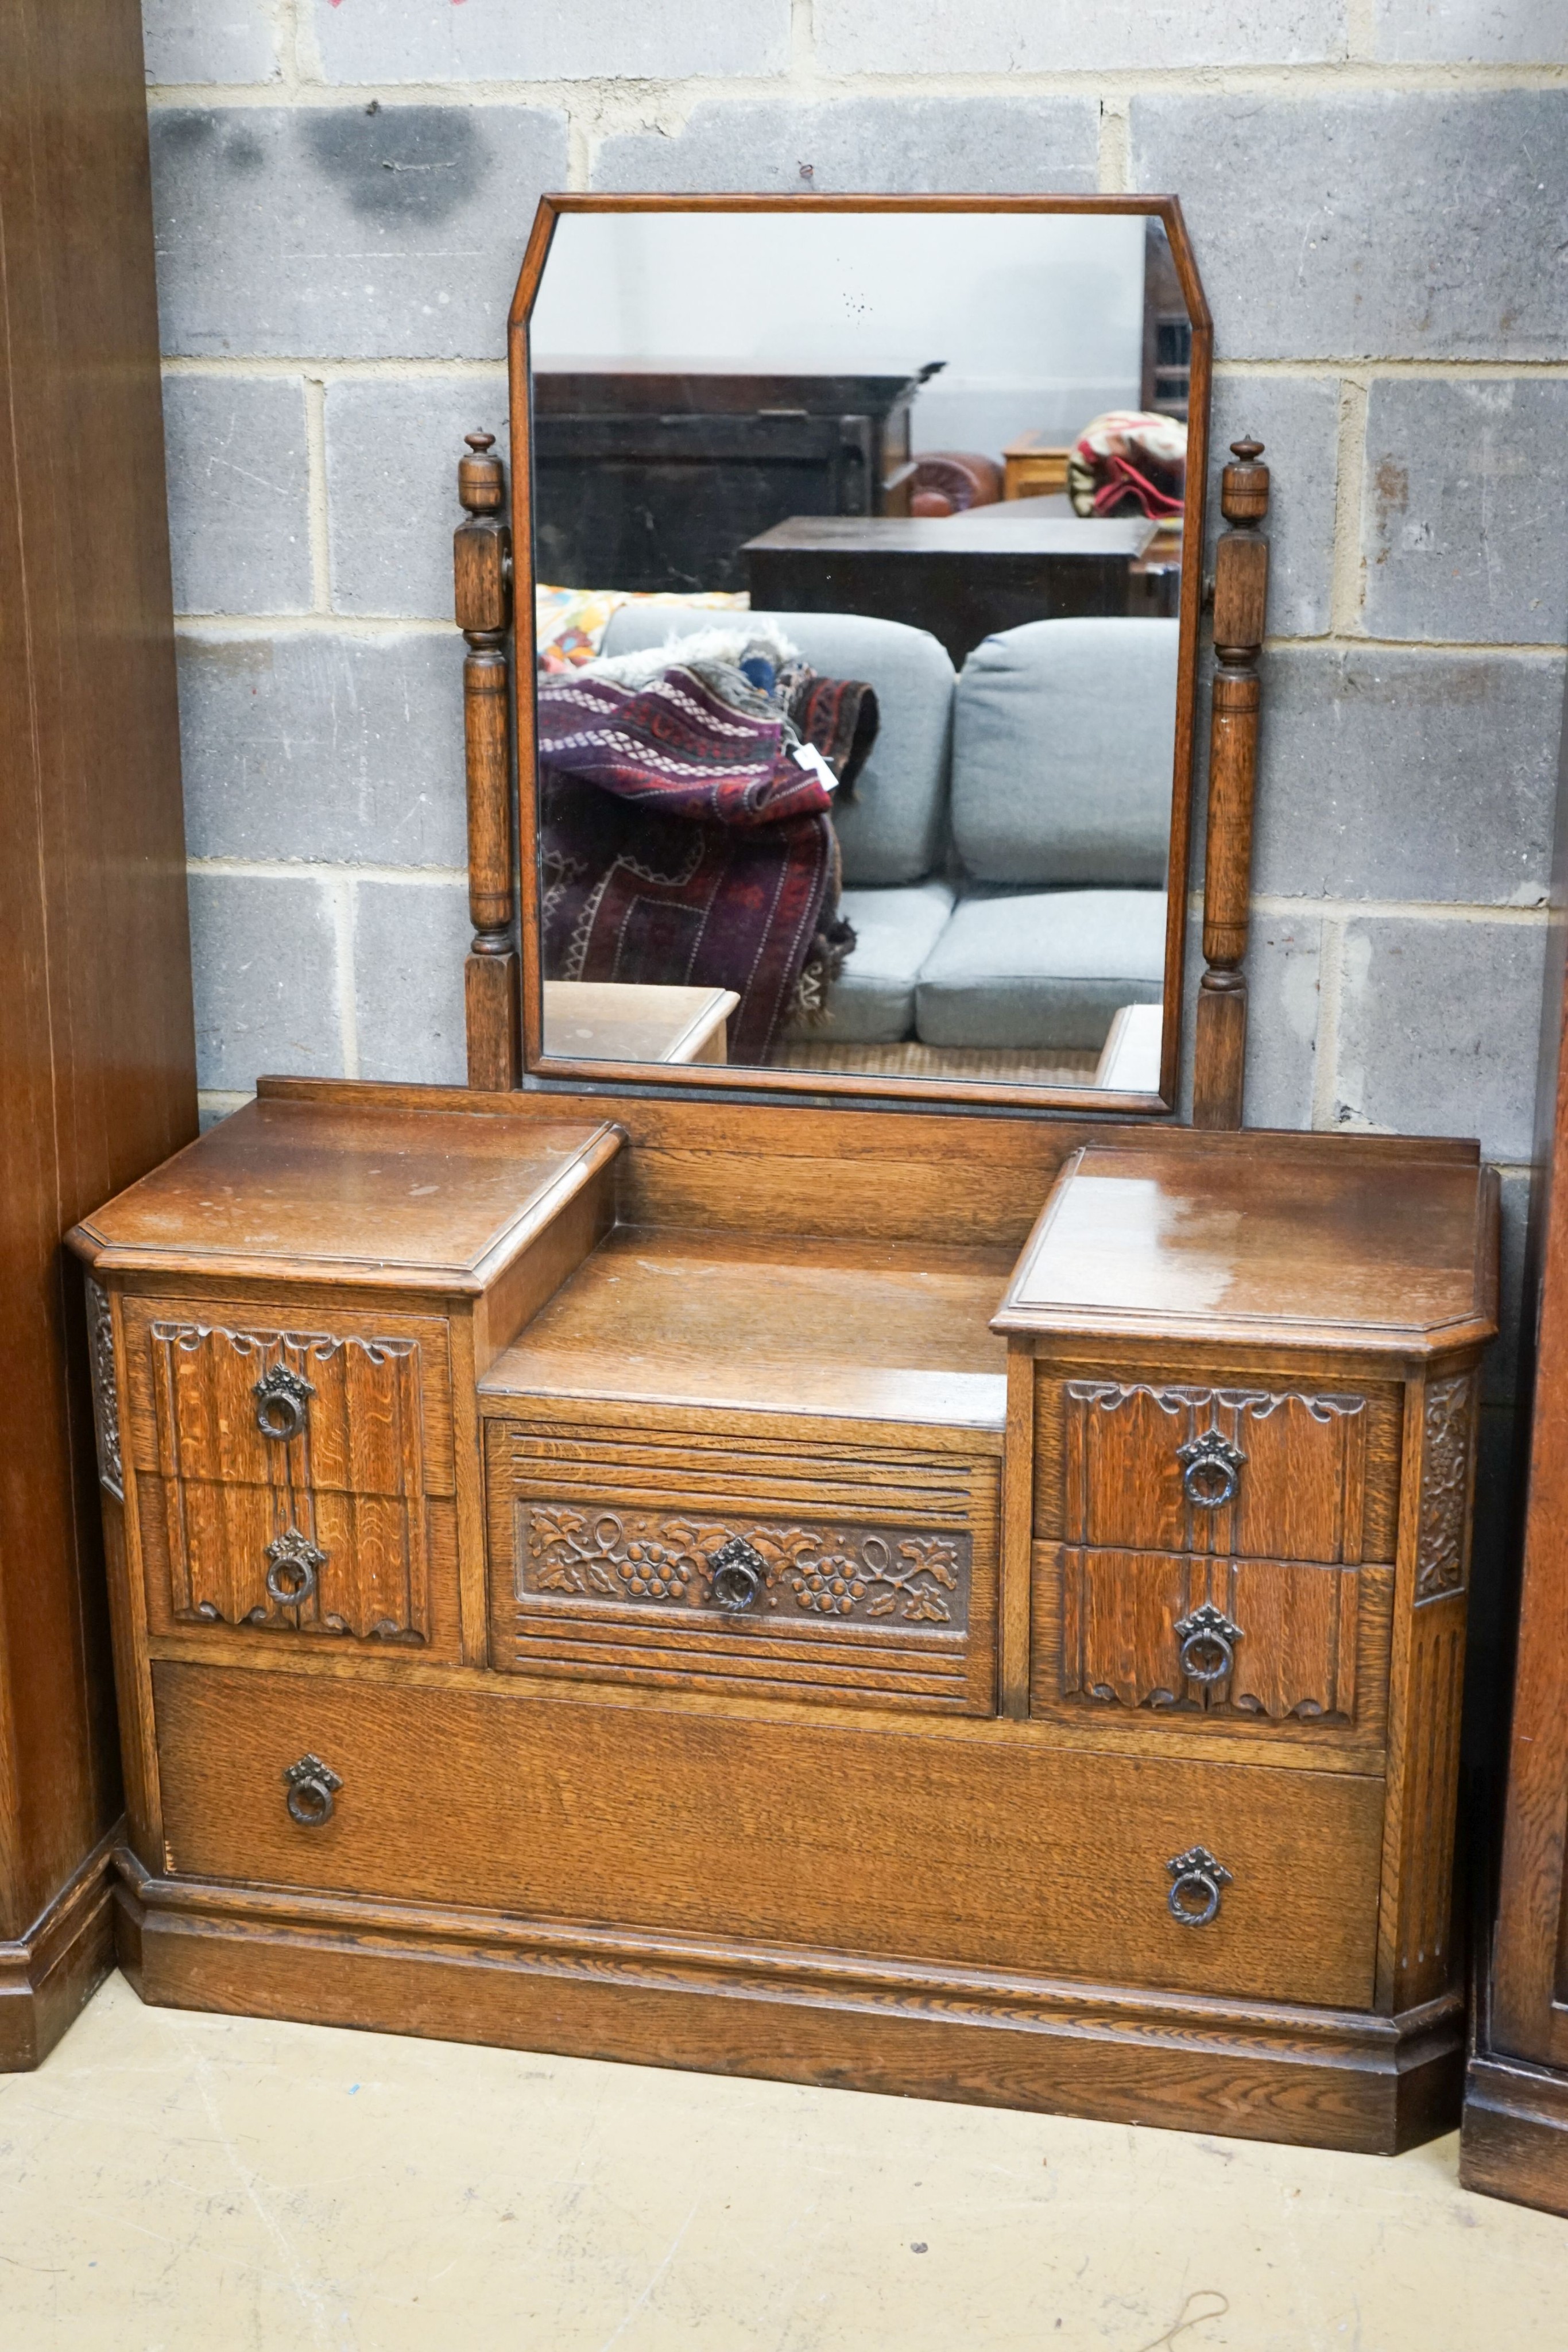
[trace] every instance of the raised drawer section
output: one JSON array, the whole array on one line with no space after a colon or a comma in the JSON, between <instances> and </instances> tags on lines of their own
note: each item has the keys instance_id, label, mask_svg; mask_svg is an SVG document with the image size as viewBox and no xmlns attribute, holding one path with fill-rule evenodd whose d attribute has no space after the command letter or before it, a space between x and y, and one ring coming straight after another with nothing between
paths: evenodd
<instances>
[{"instance_id":1,"label":"raised drawer section","mask_svg":"<svg viewBox=\"0 0 1568 2352\"><path fill-rule=\"evenodd\" d=\"M493 1664L531 1673L752 1691L803 1699L989 1712L995 1701L995 1604L998 1465L996 1455L858 1444L831 1451L740 1433L677 1438L493 1419L486 1428Z\"/></svg>"},{"instance_id":2,"label":"raised drawer section","mask_svg":"<svg viewBox=\"0 0 1568 2352\"><path fill-rule=\"evenodd\" d=\"M154 1669L167 1864L172 1874L331 1890L701 1937L865 1953L1329 2006L1364 2007L1372 2000L1383 1791L1374 1777L1112 1756L1033 1738L1014 1725L841 1724L524 1695L504 1685L436 1691L391 1681L163 1664ZM1172 1916L1173 1864L1201 1846L1228 1875L1214 1918L1198 1927ZM337 1780L329 1818L306 1826L290 1816L288 1772L309 1759ZM1179 1899L1202 1908L1202 1888L1189 1882Z\"/></svg>"},{"instance_id":3,"label":"raised drawer section","mask_svg":"<svg viewBox=\"0 0 1568 2352\"><path fill-rule=\"evenodd\" d=\"M1326 1567L1311 1563L1040 1545L1034 1548L1032 1712L1082 1721L1087 1710L1136 1715L1176 1727L1219 1731L1284 1730L1369 1746L1380 1744L1385 1724L1394 1572L1391 1569Z\"/></svg>"},{"instance_id":4,"label":"raised drawer section","mask_svg":"<svg viewBox=\"0 0 1568 2352\"><path fill-rule=\"evenodd\" d=\"M1209 1385L1132 1375L1060 1378L1042 1372L1036 1388L1035 1538L1087 1547L1350 1565L1393 1560L1396 1540L1401 1404L1398 1391L1273 1387L1252 1379Z\"/></svg>"},{"instance_id":5,"label":"raised drawer section","mask_svg":"<svg viewBox=\"0 0 1568 2352\"><path fill-rule=\"evenodd\" d=\"M388 1314L326 1326L280 1304L275 1310L130 1299L124 1307L130 1440L150 1622L156 1632L219 1624L397 1644L450 1655L456 1646L456 1528L448 1329L443 1319Z\"/></svg>"}]
</instances>

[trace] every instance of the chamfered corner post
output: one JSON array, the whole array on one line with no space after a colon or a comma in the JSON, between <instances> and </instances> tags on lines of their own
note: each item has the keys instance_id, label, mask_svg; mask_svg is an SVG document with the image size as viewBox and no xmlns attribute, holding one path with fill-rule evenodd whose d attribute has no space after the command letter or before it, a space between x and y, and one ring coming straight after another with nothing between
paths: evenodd
<instances>
[{"instance_id":1,"label":"chamfered corner post","mask_svg":"<svg viewBox=\"0 0 1568 2352\"><path fill-rule=\"evenodd\" d=\"M1246 437L1231 445L1233 459L1221 472L1221 509L1227 526L1217 550L1214 597L1215 672L1211 719L1203 933L1204 971L1199 986L1195 1038L1193 1124L1201 1129L1236 1129L1241 1126L1249 995L1244 965L1249 936L1251 854L1260 692L1258 662L1264 636L1270 547L1261 529L1269 510L1270 478L1260 442Z\"/></svg>"},{"instance_id":2,"label":"chamfered corner post","mask_svg":"<svg viewBox=\"0 0 1568 2352\"><path fill-rule=\"evenodd\" d=\"M468 454L458 462L458 498L465 512L454 539L455 616L465 641L464 691L470 919L475 930L465 974L467 1083L473 1087L500 1092L517 1087L521 1078L519 964L517 945L509 747L508 630L511 617L512 569L509 529L505 519L505 472L490 433L466 435Z\"/></svg>"}]
</instances>

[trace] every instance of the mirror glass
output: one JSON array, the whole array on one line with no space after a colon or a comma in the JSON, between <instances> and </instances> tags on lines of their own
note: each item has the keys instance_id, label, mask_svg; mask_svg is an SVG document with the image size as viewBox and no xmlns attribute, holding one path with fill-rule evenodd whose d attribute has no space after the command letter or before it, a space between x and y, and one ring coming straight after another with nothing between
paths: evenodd
<instances>
[{"instance_id":1,"label":"mirror glass","mask_svg":"<svg viewBox=\"0 0 1568 2352\"><path fill-rule=\"evenodd\" d=\"M1145 214L780 209L565 211L558 221L529 320L533 556L538 635L537 879L546 1056L842 1074L862 1079L1157 1090L1166 969L1179 969L1180 891L1168 898L1175 789L1186 790L1177 715L1191 327L1163 223Z\"/></svg>"}]
</instances>

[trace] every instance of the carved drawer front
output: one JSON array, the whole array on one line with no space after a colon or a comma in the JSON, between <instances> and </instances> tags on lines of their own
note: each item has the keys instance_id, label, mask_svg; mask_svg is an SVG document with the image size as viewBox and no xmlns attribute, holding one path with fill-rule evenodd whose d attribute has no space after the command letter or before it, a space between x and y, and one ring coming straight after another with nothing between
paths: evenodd
<instances>
[{"instance_id":1,"label":"carved drawer front","mask_svg":"<svg viewBox=\"0 0 1568 2352\"><path fill-rule=\"evenodd\" d=\"M493 1664L528 1673L763 1691L795 1699L989 1712L993 1707L998 1462L871 1446L831 1454L752 1437L651 1438L493 1421L486 1425Z\"/></svg>"},{"instance_id":2,"label":"carved drawer front","mask_svg":"<svg viewBox=\"0 0 1568 2352\"><path fill-rule=\"evenodd\" d=\"M615 1702L610 1691L415 1685L162 1662L153 1672L167 1871L179 1877L246 1881L488 1911L570 1928L576 1922L766 1949L770 1968L789 1947L1330 2007L1366 2007L1373 1993L1383 1811L1383 1784L1372 1774L1122 1756L1015 1738L999 1724L955 1738L927 1717L779 1719Z\"/></svg>"},{"instance_id":3,"label":"carved drawer front","mask_svg":"<svg viewBox=\"0 0 1568 2352\"><path fill-rule=\"evenodd\" d=\"M446 1655L455 1648L456 1528L446 1326L440 1319L388 1316L331 1331L296 1315L197 1309L127 1301L128 1382L140 1528L152 1628L225 1625L402 1645Z\"/></svg>"},{"instance_id":4,"label":"carved drawer front","mask_svg":"<svg viewBox=\"0 0 1568 2352\"><path fill-rule=\"evenodd\" d=\"M1299 1562L1041 1545L1035 1547L1031 1710L1039 1714L1131 1711L1176 1726L1207 1729L1291 1727L1375 1745L1385 1726L1394 1571L1385 1568L1338 1568Z\"/></svg>"},{"instance_id":5,"label":"carved drawer front","mask_svg":"<svg viewBox=\"0 0 1568 2352\"><path fill-rule=\"evenodd\" d=\"M1395 1389L1354 1392L1269 1388L1260 1383L1213 1386L1131 1379L1040 1379L1037 1399L1036 1537L1089 1547L1350 1565L1393 1560L1396 1538L1400 1402Z\"/></svg>"}]
</instances>

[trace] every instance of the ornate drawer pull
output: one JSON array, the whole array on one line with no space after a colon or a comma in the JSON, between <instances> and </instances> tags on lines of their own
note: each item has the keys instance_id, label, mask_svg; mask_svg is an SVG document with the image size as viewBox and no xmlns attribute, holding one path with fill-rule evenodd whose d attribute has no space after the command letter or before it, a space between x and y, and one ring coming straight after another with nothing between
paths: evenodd
<instances>
[{"instance_id":1,"label":"ornate drawer pull","mask_svg":"<svg viewBox=\"0 0 1568 2352\"><path fill-rule=\"evenodd\" d=\"M1234 1644L1244 1637L1242 1630L1212 1603L1206 1601L1187 1616L1175 1622L1173 1630L1181 1643L1179 1661L1183 1674L1187 1679L1207 1685L1228 1678L1235 1664Z\"/></svg>"},{"instance_id":2,"label":"ornate drawer pull","mask_svg":"<svg viewBox=\"0 0 1568 2352\"><path fill-rule=\"evenodd\" d=\"M710 1557L711 1593L716 1606L736 1614L753 1607L766 1587L767 1563L759 1553L741 1537L734 1537Z\"/></svg>"},{"instance_id":3,"label":"ornate drawer pull","mask_svg":"<svg viewBox=\"0 0 1568 2352\"><path fill-rule=\"evenodd\" d=\"M1218 1509L1231 1502L1239 1491L1239 1473L1247 1459L1245 1453L1216 1429L1209 1429L1179 1447L1176 1457L1182 1465L1182 1483L1188 1502L1203 1509Z\"/></svg>"},{"instance_id":4,"label":"ornate drawer pull","mask_svg":"<svg viewBox=\"0 0 1568 2352\"><path fill-rule=\"evenodd\" d=\"M324 1825L333 1816L336 1792L343 1786L340 1778L318 1757L308 1753L286 1769L282 1776L287 1787L287 1805L289 1815L298 1825L308 1828Z\"/></svg>"},{"instance_id":5,"label":"ornate drawer pull","mask_svg":"<svg viewBox=\"0 0 1568 2352\"><path fill-rule=\"evenodd\" d=\"M308 1399L315 1394L314 1386L286 1365L277 1364L255 1383L253 1392L256 1400L256 1424L265 1438L284 1444L298 1436L305 1425Z\"/></svg>"},{"instance_id":6,"label":"ornate drawer pull","mask_svg":"<svg viewBox=\"0 0 1568 2352\"><path fill-rule=\"evenodd\" d=\"M267 1569L265 1590L278 1607L297 1607L312 1599L317 1591L319 1571L328 1557L293 1526L267 1547Z\"/></svg>"},{"instance_id":7,"label":"ornate drawer pull","mask_svg":"<svg viewBox=\"0 0 1568 2352\"><path fill-rule=\"evenodd\" d=\"M1173 1917L1179 1923L1195 1928L1209 1925L1218 1915L1224 1887L1233 1883L1232 1874L1202 1845L1196 1845L1166 1863L1173 1880L1167 1895L1167 1905ZM1193 1907L1190 1897L1199 1897L1198 1907Z\"/></svg>"}]
</instances>

